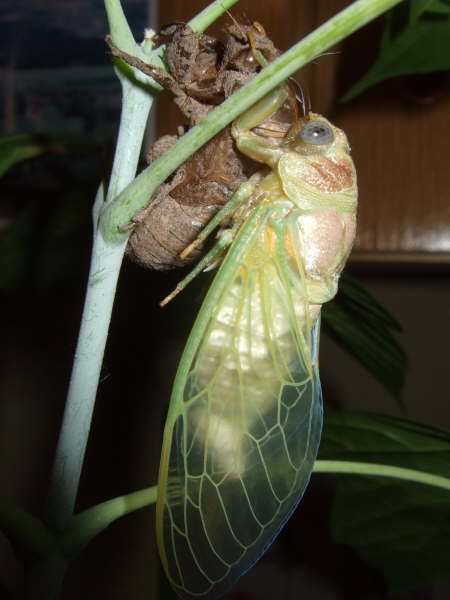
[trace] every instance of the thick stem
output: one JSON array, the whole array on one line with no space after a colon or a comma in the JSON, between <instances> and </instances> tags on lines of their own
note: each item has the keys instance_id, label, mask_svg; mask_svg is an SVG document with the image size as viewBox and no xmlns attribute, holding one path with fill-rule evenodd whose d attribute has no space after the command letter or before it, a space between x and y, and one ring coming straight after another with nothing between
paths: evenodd
<instances>
[{"instance_id":1,"label":"thick stem","mask_svg":"<svg viewBox=\"0 0 450 600\"><path fill-rule=\"evenodd\" d=\"M61 430L57 447L48 506L47 522L54 531L62 531L67 525L73 511L92 415L118 277L126 241L117 246L110 246L99 234L95 233L85 304ZM114 163L108 196L112 198L134 177L144 129L151 103L151 97L139 87L130 86L125 80L122 119L118 143L118 150Z\"/></svg>"},{"instance_id":2,"label":"thick stem","mask_svg":"<svg viewBox=\"0 0 450 600\"><path fill-rule=\"evenodd\" d=\"M112 499L90 508L74 516L68 530L64 533L63 544L65 554L71 557L78 554L83 547L100 532L120 517L155 503L157 495L157 487L154 486Z\"/></svg>"},{"instance_id":3,"label":"thick stem","mask_svg":"<svg viewBox=\"0 0 450 600\"><path fill-rule=\"evenodd\" d=\"M73 511L89 430L119 272L128 236L122 236L120 245L110 245L95 228L93 251L85 304L59 441L57 447L47 517L48 522L54 530L61 531L66 527ZM119 72L123 90L122 114L116 153L106 200L107 205L134 178L147 119L152 102L152 98L145 89L133 84ZM120 37L114 42L131 47L130 32L119 3L115 0L106 0L105 5L108 11L111 31ZM196 17L192 22L197 30L207 26L237 0L218 0ZM94 218L94 228L98 224Z\"/></svg>"},{"instance_id":4,"label":"thick stem","mask_svg":"<svg viewBox=\"0 0 450 600\"><path fill-rule=\"evenodd\" d=\"M61 533L68 525L73 513L90 427L119 272L128 236L122 236L119 244L110 244L100 233L97 227L102 198L98 195L94 207L94 242L85 302L64 415L56 451L47 511L47 523L55 533ZM146 123L153 99L146 89L133 82L117 69L123 92L122 113L116 152L107 197L104 204L109 203L135 176ZM61 555L54 554L36 570L33 579L39 582L36 591L37 597L49 600L58 597L67 563ZM105 0L105 7L107 11L114 42L132 52L137 49L118 0ZM197 16L195 26L197 30L207 26L237 0L218 0ZM103 195L103 189L101 185L98 193Z\"/></svg>"},{"instance_id":5,"label":"thick stem","mask_svg":"<svg viewBox=\"0 0 450 600\"><path fill-rule=\"evenodd\" d=\"M124 244L111 249L100 236L95 236L91 266L85 304L64 416L56 452L47 517L47 523L55 531L62 531L67 525L73 511L84 456L99 377L118 275L124 249Z\"/></svg>"}]
</instances>

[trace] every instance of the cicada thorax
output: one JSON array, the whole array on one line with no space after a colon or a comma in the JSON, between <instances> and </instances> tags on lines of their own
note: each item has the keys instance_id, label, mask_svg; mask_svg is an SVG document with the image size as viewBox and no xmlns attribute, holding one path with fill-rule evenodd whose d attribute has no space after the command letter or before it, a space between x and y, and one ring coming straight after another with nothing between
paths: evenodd
<instances>
[{"instance_id":1,"label":"cicada thorax","mask_svg":"<svg viewBox=\"0 0 450 600\"><path fill-rule=\"evenodd\" d=\"M237 151L228 126L192 156L157 190L145 208L135 215L132 221L134 226L127 248L128 256L143 266L154 269L165 270L185 265L195 260L204 251L201 246L186 259L181 259L179 255L196 237L199 232L231 197L238 187L260 168L259 164ZM258 51L268 63L280 54L259 24L250 25L230 24L223 43L202 34L194 34L186 24L176 24L164 29L158 40L167 43L165 58L170 73L155 69L148 72L173 94L176 102L191 127L200 121L220 102L225 99L257 73L261 67L253 55ZM297 120L297 102L294 91L290 90L288 97L282 107L258 126L257 134L263 137L282 139L289 128ZM177 141L179 136L165 136L154 144L148 156L149 164Z\"/></svg>"}]
</instances>

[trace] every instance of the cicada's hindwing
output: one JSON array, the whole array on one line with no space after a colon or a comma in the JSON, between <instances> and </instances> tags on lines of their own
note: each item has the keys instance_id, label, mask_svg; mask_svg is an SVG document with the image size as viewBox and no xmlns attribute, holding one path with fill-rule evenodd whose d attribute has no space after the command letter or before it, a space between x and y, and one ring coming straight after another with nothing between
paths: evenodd
<instances>
[{"instance_id":1,"label":"cicada's hindwing","mask_svg":"<svg viewBox=\"0 0 450 600\"><path fill-rule=\"evenodd\" d=\"M157 532L160 554L169 580L181 598L218 599L261 555L276 536L301 498L310 476L318 448L322 422L321 392L316 362L319 308L308 305L298 229L295 225L296 211L277 222L267 206L242 227L222 264L199 314L179 368L166 427L159 482L157 509Z\"/></svg>"}]
</instances>

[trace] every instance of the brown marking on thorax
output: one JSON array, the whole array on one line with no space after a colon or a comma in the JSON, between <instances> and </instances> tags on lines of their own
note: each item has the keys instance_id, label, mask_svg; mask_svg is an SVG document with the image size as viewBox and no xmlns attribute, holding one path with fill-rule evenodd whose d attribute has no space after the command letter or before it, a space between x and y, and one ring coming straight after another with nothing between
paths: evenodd
<instances>
[{"instance_id":1,"label":"brown marking on thorax","mask_svg":"<svg viewBox=\"0 0 450 600\"><path fill-rule=\"evenodd\" d=\"M345 158L341 158L337 160L333 160L323 156L320 161L310 161L304 172L304 178L307 183L322 191L332 193L336 193L352 187L354 183L354 173L350 161Z\"/></svg>"}]
</instances>

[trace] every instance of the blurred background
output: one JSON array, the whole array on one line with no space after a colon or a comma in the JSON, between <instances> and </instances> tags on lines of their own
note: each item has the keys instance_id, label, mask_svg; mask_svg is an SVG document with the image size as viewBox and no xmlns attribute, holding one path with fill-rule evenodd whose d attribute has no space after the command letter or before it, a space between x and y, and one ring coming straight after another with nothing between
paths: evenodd
<instances>
[{"instance_id":1,"label":"blurred background","mask_svg":"<svg viewBox=\"0 0 450 600\"><path fill-rule=\"evenodd\" d=\"M90 211L98 182L107 175L111 163L120 112L120 91L103 38L108 31L103 3L95 0L6 0L0 9L1 135L36 134L32 150L27 136L22 150L35 157L9 170L0 181L0 290L2 307L0 361L0 494L38 516L42 515L77 334L89 262L91 235ZM353 409L393 414L444 428L450 428L449 390L450 206L448 194L449 72L402 76L387 80L344 104L338 100L371 67L378 50L385 20L379 19L295 75L310 98L312 109L347 131L358 173L360 194L358 239L347 267L399 321L404 331L397 336L410 359L400 403L355 360L324 334L321 343L321 372L326 410ZM183 274L149 272L125 260L121 274L78 502L76 510L156 483L162 429L171 386L183 345L201 301L203 282L197 284L162 311L157 305ZM328 520L335 482L333 478L316 474L300 508L266 556L242 581L230 597L234 600L283 598L376 600L389 597L382 577L348 549L331 541ZM117 522L90 544L68 573L63 598L143 599L156 597L159 570L154 539L154 507L149 507ZM284 50L350 3L342 0L269 0L265 3L243 0L232 9L233 17L249 22L260 21L277 47ZM137 40L142 39L144 27L188 20L207 4L203 2L123 0L124 10ZM0 535L0 579L6 597L21 597L22 573L7 540ZM176 108L162 94L148 136L175 132L180 119ZM450 587L443 585L410 593L409 600L449 598ZM218 36L230 18L225 15L210 31Z\"/></svg>"}]
</instances>

